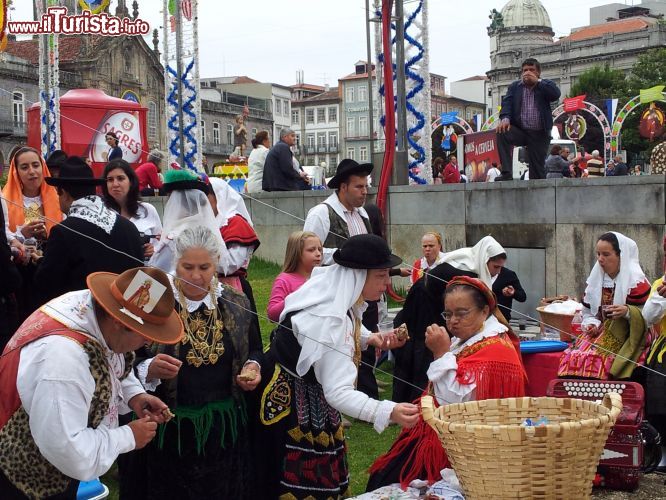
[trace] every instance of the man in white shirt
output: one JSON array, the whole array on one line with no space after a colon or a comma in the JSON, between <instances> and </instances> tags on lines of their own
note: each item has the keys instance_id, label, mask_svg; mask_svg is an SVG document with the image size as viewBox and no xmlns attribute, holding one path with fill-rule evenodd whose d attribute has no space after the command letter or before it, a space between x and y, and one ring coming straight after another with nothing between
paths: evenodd
<instances>
[{"instance_id":1,"label":"man in white shirt","mask_svg":"<svg viewBox=\"0 0 666 500\"><path fill-rule=\"evenodd\" d=\"M118 275L104 272L90 274L87 279L88 289L68 293L52 300L33 313L11 338L0 358L0 472L0 490L3 498L75 498L79 481L91 480L107 472L120 454L144 447L155 436L157 424L167 421L171 413L161 400L145 392L132 370L133 352L148 341L175 345L183 337L183 325L174 309L174 296L166 274L156 268L135 268ZM118 415L132 411L139 417L128 425L119 426Z\"/></svg>"},{"instance_id":2,"label":"man in white shirt","mask_svg":"<svg viewBox=\"0 0 666 500\"><path fill-rule=\"evenodd\" d=\"M343 159L337 167L336 175L329 181L328 187L337 190L323 202L317 205L308 212L303 230L315 232L324 245L322 265L333 264L332 254L351 236L372 233L367 212L362 208L366 201L368 189L368 177L374 167L371 163L360 164L350 159Z\"/></svg>"},{"instance_id":3,"label":"man in white shirt","mask_svg":"<svg viewBox=\"0 0 666 500\"><path fill-rule=\"evenodd\" d=\"M494 182L495 180L501 173L498 168L496 163L492 163L492 168L488 171L486 179L486 182Z\"/></svg>"},{"instance_id":4,"label":"man in white shirt","mask_svg":"<svg viewBox=\"0 0 666 500\"><path fill-rule=\"evenodd\" d=\"M360 164L350 159L343 159L337 167L336 174L328 183L328 187L337 191L308 212L303 230L315 232L323 243L323 254L322 265L330 265L334 263L333 254L352 236L372 233L368 215L362 206L365 204L368 190L368 177L374 167L371 163ZM375 351L370 349L363 352L362 358L364 362L359 368L358 389L373 398L378 399L378 386L371 366L375 364ZM377 331L376 319L378 306L376 302L369 305L363 316L364 324L370 331Z\"/></svg>"}]
</instances>

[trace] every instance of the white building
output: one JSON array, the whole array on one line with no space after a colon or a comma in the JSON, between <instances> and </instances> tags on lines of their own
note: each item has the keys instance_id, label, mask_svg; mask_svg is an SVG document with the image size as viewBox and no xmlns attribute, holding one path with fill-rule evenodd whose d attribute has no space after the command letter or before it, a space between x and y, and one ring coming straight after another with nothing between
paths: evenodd
<instances>
[{"instance_id":1,"label":"white building","mask_svg":"<svg viewBox=\"0 0 666 500\"><path fill-rule=\"evenodd\" d=\"M272 142L279 140L279 133L282 128L290 127L291 121L291 88L273 83L262 83L246 76L236 77L207 78L201 79L201 87L217 88L222 91L253 98L265 100L269 99L271 103L273 122L272 129L270 130ZM252 130L248 127L248 141L252 139L257 130Z\"/></svg>"},{"instance_id":2,"label":"white building","mask_svg":"<svg viewBox=\"0 0 666 500\"><path fill-rule=\"evenodd\" d=\"M450 83L450 96L467 101L478 103L486 103L486 110L490 105L490 101L488 97L488 86L489 80L487 76L483 75L478 75L455 81Z\"/></svg>"},{"instance_id":3,"label":"white building","mask_svg":"<svg viewBox=\"0 0 666 500\"><path fill-rule=\"evenodd\" d=\"M340 160L340 107L341 99L337 87L326 90L320 94L300 100L292 102L291 126L297 133L297 154L302 165L320 165L325 162L329 173L333 172Z\"/></svg>"},{"instance_id":4,"label":"white building","mask_svg":"<svg viewBox=\"0 0 666 500\"><path fill-rule=\"evenodd\" d=\"M339 84L341 103L341 117L342 153L343 157L353 159L361 163L366 162L371 162L369 111L369 104L372 98L374 122L372 129L374 138L376 139L379 128L379 113L374 72L374 66L372 70L373 88L372 97L368 97L368 85L367 62L360 61L355 64L355 72L340 79ZM383 144L379 141L375 141L375 151L383 150Z\"/></svg>"}]
</instances>

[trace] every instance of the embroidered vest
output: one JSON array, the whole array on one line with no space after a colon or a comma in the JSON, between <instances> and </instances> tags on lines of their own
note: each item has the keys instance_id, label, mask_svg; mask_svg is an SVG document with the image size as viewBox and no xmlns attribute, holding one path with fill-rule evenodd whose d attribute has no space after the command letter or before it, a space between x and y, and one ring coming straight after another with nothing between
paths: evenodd
<instances>
[{"instance_id":1,"label":"embroidered vest","mask_svg":"<svg viewBox=\"0 0 666 500\"><path fill-rule=\"evenodd\" d=\"M340 248L343 244L350 236L349 230L346 220L338 215L330 205L324 203L328 209L330 226L328 234L325 241L323 243L323 247L328 248ZM369 221L366 217L361 216L366 229L367 234L371 234L372 230Z\"/></svg>"},{"instance_id":2,"label":"embroidered vest","mask_svg":"<svg viewBox=\"0 0 666 500\"><path fill-rule=\"evenodd\" d=\"M35 340L53 335L59 335L79 344L88 355L91 374L96 384L88 413L88 426L94 428L98 426L108 411L112 393L109 366L102 346L94 339L82 333L71 330L42 312L38 310L29 317L9 341L0 359L0 391L4 395L0 400L0 468L11 483L28 497L35 499L48 497L64 492L72 479L61 472L42 456L30 432L29 417L21 403L16 384L21 349ZM126 358L126 369L120 379L126 378L133 364Z\"/></svg>"}]
</instances>

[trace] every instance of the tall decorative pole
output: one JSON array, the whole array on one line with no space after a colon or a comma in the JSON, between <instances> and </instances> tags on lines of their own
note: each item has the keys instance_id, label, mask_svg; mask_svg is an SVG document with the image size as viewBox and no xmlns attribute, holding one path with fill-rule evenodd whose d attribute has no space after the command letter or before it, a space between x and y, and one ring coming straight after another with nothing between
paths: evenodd
<instances>
[{"instance_id":1,"label":"tall decorative pole","mask_svg":"<svg viewBox=\"0 0 666 500\"><path fill-rule=\"evenodd\" d=\"M408 113L408 119L409 166L411 183L423 184L432 182L431 158L432 144L430 132L431 108L431 97L429 63L428 36L428 5L427 0L419 0L413 12L405 14L405 43L406 59L405 64L406 86L406 105Z\"/></svg>"},{"instance_id":2,"label":"tall decorative pole","mask_svg":"<svg viewBox=\"0 0 666 500\"><path fill-rule=\"evenodd\" d=\"M407 130L408 162L407 167L410 183L415 184L423 184L432 183L431 158L432 144L430 132L431 108L431 98L428 42L428 7L427 0L419 0L413 11L403 13L401 21L405 21L401 32L404 36L404 67L396 68L394 76L396 94L399 98L404 84ZM393 54L386 54L381 48L377 47L378 62L383 64L385 59ZM391 22L392 34L399 29L403 22ZM394 51L398 55L395 41L403 38L396 33L392 38ZM385 81L378 85L381 96L385 95ZM375 14L381 18L381 11L375 1ZM400 138L400 120L398 120L398 146L402 142ZM386 117L382 115L381 122L383 126L386 122ZM400 101L395 103L400 108Z\"/></svg>"},{"instance_id":3,"label":"tall decorative pole","mask_svg":"<svg viewBox=\"0 0 666 500\"><path fill-rule=\"evenodd\" d=\"M41 154L46 158L50 153L59 148L60 140L59 75L59 42L57 34L39 35L39 77L40 99L40 120ZM48 7L58 5L58 0L42 0L37 3L37 12L38 20Z\"/></svg>"},{"instance_id":4,"label":"tall decorative pole","mask_svg":"<svg viewBox=\"0 0 666 500\"><path fill-rule=\"evenodd\" d=\"M164 58L166 71L165 78L165 88L167 132L169 163L176 162L183 168L187 168L203 174L204 172L201 162L201 139L199 118L201 109L199 75L198 26L198 0L164 0Z\"/></svg>"}]
</instances>

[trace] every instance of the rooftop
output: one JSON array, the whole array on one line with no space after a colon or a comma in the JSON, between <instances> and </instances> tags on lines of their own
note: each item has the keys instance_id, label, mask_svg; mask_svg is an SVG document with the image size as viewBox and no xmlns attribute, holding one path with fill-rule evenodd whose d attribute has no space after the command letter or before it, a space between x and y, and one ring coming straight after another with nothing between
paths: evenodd
<instances>
[{"instance_id":1,"label":"rooftop","mask_svg":"<svg viewBox=\"0 0 666 500\"><path fill-rule=\"evenodd\" d=\"M340 100L340 96L339 94L338 87L334 87L327 91L322 93L315 96L292 102L292 106L301 104L302 105L310 103L315 103L319 102L328 101Z\"/></svg>"},{"instance_id":2,"label":"rooftop","mask_svg":"<svg viewBox=\"0 0 666 500\"><path fill-rule=\"evenodd\" d=\"M605 34L610 33L628 33L643 30L658 22L656 19L649 17L633 17L614 21L612 21L602 24L588 26L580 28L572 32L569 36L562 38L562 40L577 41L601 37Z\"/></svg>"}]
</instances>

